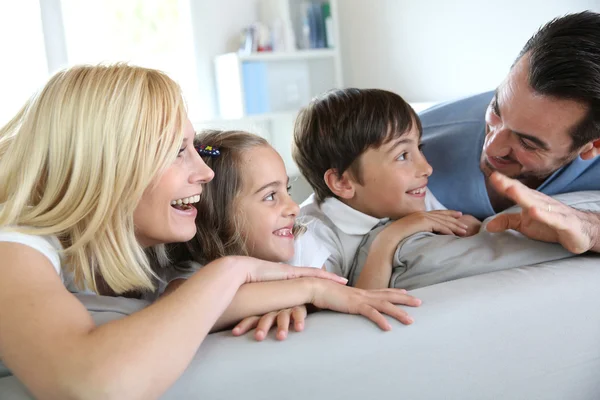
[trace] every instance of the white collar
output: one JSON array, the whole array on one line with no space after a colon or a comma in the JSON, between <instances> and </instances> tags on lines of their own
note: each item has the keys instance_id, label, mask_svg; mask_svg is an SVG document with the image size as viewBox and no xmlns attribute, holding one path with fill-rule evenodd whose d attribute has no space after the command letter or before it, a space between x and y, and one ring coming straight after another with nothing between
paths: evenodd
<instances>
[{"instance_id":1,"label":"white collar","mask_svg":"<svg viewBox=\"0 0 600 400\"><path fill-rule=\"evenodd\" d=\"M379 219L363 213L349 206L337 199L329 196L320 206L323 213L332 221L335 226L343 232L349 235L365 235L371 231L375 226L381 222L387 222L390 218Z\"/></svg>"}]
</instances>

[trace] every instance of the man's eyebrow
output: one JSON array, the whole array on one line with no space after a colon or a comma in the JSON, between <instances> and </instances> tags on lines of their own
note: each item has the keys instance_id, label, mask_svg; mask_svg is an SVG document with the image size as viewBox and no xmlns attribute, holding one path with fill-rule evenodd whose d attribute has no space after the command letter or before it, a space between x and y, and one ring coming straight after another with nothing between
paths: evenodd
<instances>
[{"instance_id":1,"label":"man's eyebrow","mask_svg":"<svg viewBox=\"0 0 600 400\"><path fill-rule=\"evenodd\" d=\"M498 88L496 88L494 92L494 96L492 100L492 107L494 112L499 116L501 116L500 113L500 109L498 101Z\"/></svg>"},{"instance_id":2,"label":"man's eyebrow","mask_svg":"<svg viewBox=\"0 0 600 400\"><path fill-rule=\"evenodd\" d=\"M512 132L520 138L534 143L536 146L545 151L549 150L549 147L547 143L540 139L536 137L531 135L513 131Z\"/></svg>"}]
</instances>

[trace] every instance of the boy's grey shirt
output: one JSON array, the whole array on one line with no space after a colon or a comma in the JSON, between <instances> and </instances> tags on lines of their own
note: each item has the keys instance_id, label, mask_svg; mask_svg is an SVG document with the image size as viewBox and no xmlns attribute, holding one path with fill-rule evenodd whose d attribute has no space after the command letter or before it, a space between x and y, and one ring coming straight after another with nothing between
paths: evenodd
<instances>
[{"instance_id":1,"label":"boy's grey shirt","mask_svg":"<svg viewBox=\"0 0 600 400\"><path fill-rule=\"evenodd\" d=\"M500 233L490 233L484 228L493 217L485 220L479 233L470 237L463 238L452 235L440 235L422 232L410 236L399 242L392 260L392 274L388 287L401 288L409 290L475 275L572 257L575 255L563 248L560 244L543 242L530 239L515 231L511 230ZM571 193L553 196L555 199L579 209L600 212L600 191ZM358 249L348 277L350 285L355 284L365 263L371 245L377 234L388 225L383 223L365 236ZM515 206L503 212L508 213L520 212L520 208Z\"/></svg>"}]
</instances>

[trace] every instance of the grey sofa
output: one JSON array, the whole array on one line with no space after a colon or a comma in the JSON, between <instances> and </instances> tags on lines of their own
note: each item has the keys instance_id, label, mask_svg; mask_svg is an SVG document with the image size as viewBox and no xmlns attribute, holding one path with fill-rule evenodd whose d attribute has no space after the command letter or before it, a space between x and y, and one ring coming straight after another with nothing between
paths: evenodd
<instances>
[{"instance_id":1,"label":"grey sofa","mask_svg":"<svg viewBox=\"0 0 600 400\"><path fill-rule=\"evenodd\" d=\"M271 339L256 343L250 335L239 338L225 332L209 335L185 373L162 398L167 399L387 399L522 399L591 400L600 399L600 256L587 255L528 267L517 268L460 279L412 291L424 301L420 308L410 310L417 322L407 327L394 322L392 332L382 332L365 318L322 311L309 316L304 333L291 333L284 343ZM144 304L124 300L84 298L96 320L100 322L127 314ZM0 398L6 400L31 398L16 379L10 376L0 379Z\"/></svg>"}]
</instances>

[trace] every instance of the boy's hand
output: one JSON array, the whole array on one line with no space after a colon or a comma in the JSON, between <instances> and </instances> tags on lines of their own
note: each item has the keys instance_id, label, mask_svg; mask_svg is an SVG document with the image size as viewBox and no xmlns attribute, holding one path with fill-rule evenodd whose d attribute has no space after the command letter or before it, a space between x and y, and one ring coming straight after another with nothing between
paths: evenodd
<instances>
[{"instance_id":1,"label":"boy's hand","mask_svg":"<svg viewBox=\"0 0 600 400\"><path fill-rule=\"evenodd\" d=\"M452 235L466 236L468 226L458 219L462 216L461 212L450 210L437 210L428 212L418 212L410 214L391 223L378 233L370 247L367 258L355 286L364 289L379 289L387 287L392 273L392 264L393 256L399 242L412 235L419 232L433 232Z\"/></svg>"},{"instance_id":2,"label":"boy's hand","mask_svg":"<svg viewBox=\"0 0 600 400\"><path fill-rule=\"evenodd\" d=\"M465 236L472 236L478 233L479 233L482 223L481 221L471 215L465 214L458 218L458 220L466 225L467 225L467 231Z\"/></svg>"},{"instance_id":3,"label":"boy's hand","mask_svg":"<svg viewBox=\"0 0 600 400\"><path fill-rule=\"evenodd\" d=\"M269 313L262 316L255 316L246 318L236 325L232 332L234 336L240 336L255 328L255 340L260 341L265 339L268 333L275 323L277 323L277 331L276 338L279 340L286 340L288 333L290 324L293 320L295 332L301 332L304 328L304 323L307 313L306 306L301 305L295 307Z\"/></svg>"},{"instance_id":4,"label":"boy's hand","mask_svg":"<svg viewBox=\"0 0 600 400\"><path fill-rule=\"evenodd\" d=\"M461 221L462 213L457 211L449 210L437 210L426 212L416 212L399 219L388 226L384 231L388 229L393 230L400 229L402 236L406 237L418 232L432 232L450 235L455 234L461 236L467 235L468 225Z\"/></svg>"}]
</instances>

